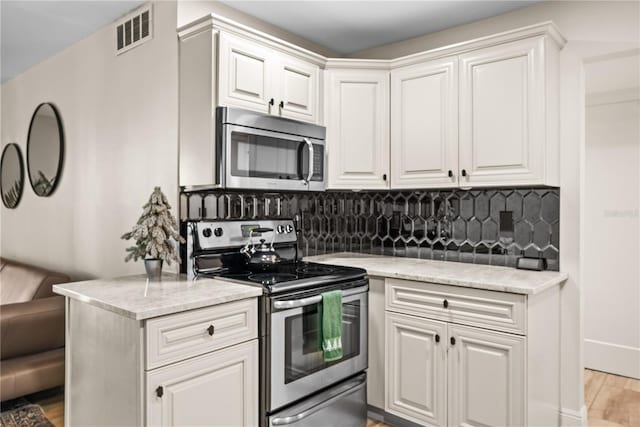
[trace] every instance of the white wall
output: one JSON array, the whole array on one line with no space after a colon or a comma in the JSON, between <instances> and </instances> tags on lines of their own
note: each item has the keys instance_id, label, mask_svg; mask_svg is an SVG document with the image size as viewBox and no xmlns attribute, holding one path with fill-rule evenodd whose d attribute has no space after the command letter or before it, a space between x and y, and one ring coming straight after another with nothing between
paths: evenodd
<instances>
[{"instance_id":1,"label":"white wall","mask_svg":"<svg viewBox=\"0 0 640 427\"><path fill-rule=\"evenodd\" d=\"M640 378L640 122L640 55L637 51L623 56L606 57L585 66L585 81L587 94L586 121L584 226L587 231L584 235L584 263L583 267L584 305L585 367Z\"/></svg>"},{"instance_id":2,"label":"white wall","mask_svg":"<svg viewBox=\"0 0 640 427\"><path fill-rule=\"evenodd\" d=\"M71 274L75 278L106 277L143 272L142 264L124 263L126 242L119 239L135 223L141 212L141 207L155 186L160 185L177 212L177 165L178 79L176 21L177 11L176 2L156 2L154 6L154 39L119 56L114 55L113 25L109 25L83 40L2 85L1 145L17 141L24 154L30 118L37 105L46 101L54 103L61 113L66 140L64 170L56 192L49 198L38 198L27 183L18 209L8 210L3 205L1 213L0 245L2 256L36 264Z\"/></svg>"},{"instance_id":3,"label":"white wall","mask_svg":"<svg viewBox=\"0 0 640 427\"><path fill-rule=\"evenodd\" d=\"M571 276L562 291L562 379L562 425L586 424L586 409L584 405L583 374L583 343L581 278L584 274L581 269L584 264L581 253L585 242L580 238L588 231L581 222L581 214L584 210L582 193L584 189L584 131L585 125L584 110L584 62L595 57L640 47L640 2L594 1L555 1L543 2L502 15L401 42L367 50L349 55L354 57L388 59L545 21L553 20L568 41L561 53L560 66L561 72L560 129L561 145L561 191L560 268Z\"/></svg>"}]
</instances>

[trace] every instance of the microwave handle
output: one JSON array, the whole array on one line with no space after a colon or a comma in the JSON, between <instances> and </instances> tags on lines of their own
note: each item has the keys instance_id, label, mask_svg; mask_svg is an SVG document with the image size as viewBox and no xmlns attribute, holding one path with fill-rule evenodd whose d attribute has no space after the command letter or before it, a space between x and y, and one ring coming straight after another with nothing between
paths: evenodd
<instances>
[{"instance_id":1,"label":"microwave handle","mask_svg":"<svg viewBox=\"0 0 640 427\"><path fill-rule=\"evenodd\" d=\"M322 300L322 296L320 295L313 296L294 300L287 300L275 301L273 304L274 309L291 309L320 303ZM367 292L369 288L368 284L363 286L359 287L342 291L342 298L366 292Z\"/></svg>"},{"instance_id":2,"label":"microwave handle","mask_svg":"<svg viewBox=\"0 0 640 427\"><path fill-rule=\"evenodd\" d=\"M307 138L303 138L303 139L306 144L308 148L309 154L309 171L308 175L306 179L304 179L305 183L305 184L309 184L313 176L314 171L313 164L314 154L314 150L312 142Z\"/></svg>"}]
</instances>

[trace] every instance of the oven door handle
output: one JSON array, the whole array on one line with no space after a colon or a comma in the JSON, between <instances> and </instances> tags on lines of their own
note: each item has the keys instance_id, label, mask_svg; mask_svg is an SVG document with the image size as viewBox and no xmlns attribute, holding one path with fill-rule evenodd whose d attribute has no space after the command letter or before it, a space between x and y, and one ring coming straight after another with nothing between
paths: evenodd
<instances>
[{"instance_id":1,"label":"oven door handle","mask_svg":"<svg viewBox=\"0 0 640 427\"><path fill-rule=\"evenodd\" d=\"M285 300L277 301L273 302L274 309L291 309L320 303L322 300L322 296L320 295L313 296L294 300ZM351 289L343 290L342 293L342 298L345 298L354 295L367 292L369 288L368 284L363 286Z\"/></svg>"},{"instance_id":2,"label":"oven door handle","mask_svg":"<svg viewBox=\"0 0 640 427\"><path fill-rule=\"evenodd\" d=\"M359 390L366 385L366 377L362 376L353 380L354 385L343 391L315 405L310 407L295 415L285 417L281 417L272 419L270 425L275 426L288 425L296 423L331 405L331 404L347 395L351 394Z\"/></svg>"}]
</instances>

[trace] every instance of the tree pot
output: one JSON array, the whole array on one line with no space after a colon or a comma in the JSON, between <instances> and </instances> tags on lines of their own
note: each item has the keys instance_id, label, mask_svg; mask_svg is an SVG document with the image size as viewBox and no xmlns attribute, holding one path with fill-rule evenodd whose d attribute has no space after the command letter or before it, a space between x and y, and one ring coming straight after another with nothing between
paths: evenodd
<instances>
[{"instance_id":1,"label":"tree pot","mask_svg":"<svg viewBox=\"0 0 640 427\"><path fill-rule=\"evenodd\" d=\"M162 275L163 259L144 259L144 263L145 269L147 276L150 281L160 281Z\"/></svg>"}]
</instances>

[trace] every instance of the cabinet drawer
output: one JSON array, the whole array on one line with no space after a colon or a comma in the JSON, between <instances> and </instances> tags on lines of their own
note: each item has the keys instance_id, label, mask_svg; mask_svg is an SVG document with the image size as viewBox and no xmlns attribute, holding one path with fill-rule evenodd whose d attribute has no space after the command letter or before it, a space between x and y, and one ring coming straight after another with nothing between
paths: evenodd
<instances>
[{"instance_id":1,"label":"cabinet drawer","mask_svg":"<svg viewBox=\"0 0 640 427\"><path fill-rule=\"evenodd\" d=\"M436 284L425 282L418 282L395 279L386 279L386 299L385 306L386 310L413 315L438 319L461 324L520 334L526 334L526 296L522 295Z\"/></svg>"},{"instance_id":2,"label":"cabinet drawer","mask_svg":"<svg viewBox=\"0 0 640 427\"><path fill-rule=\"evenodd\" d=\"M190 311L148 320L145 327L146 341L146 369L149 370L191 357L199 355L221 348L252 339L257 337L257 299L249 299Z\"/></svg>"}]
</instances>

